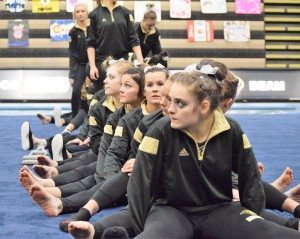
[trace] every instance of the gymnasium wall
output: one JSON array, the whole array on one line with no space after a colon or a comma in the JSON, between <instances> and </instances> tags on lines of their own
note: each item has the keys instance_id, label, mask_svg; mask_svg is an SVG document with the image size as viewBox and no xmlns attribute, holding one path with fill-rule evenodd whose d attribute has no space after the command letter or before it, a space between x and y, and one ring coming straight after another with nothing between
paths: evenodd
<instances>
[{"instance_id":1,"label":"gymnasium wall","mask_svg":"<svg viewBox=\"0 0 300 239\"><path fill-rule=\"evenodd\" d=\"M234 0L227 0L227 13L221 14L205 14L201 13L200 4L200 0L192 0L192 20L214 20L214 41L210 42L187 42L186 20L176 19L170 18L170 10L169 1L161 1L162 16L162 20L158 25L162 38L161 42L164 49L168 51L171 57L169 65L171 69L180 69L191 63L198 62L200 58L206 57L216 59L222 61L227 64L229 68L242 69L265 68L265 52L264 13L252 15L238 14L234 13ZM32 2L28 1L25 10L19 13L12 13L4 10L2 3L0 14L1 18L0 23L0 68L4 69L8 68L29 69L64 69L68 67L68 42L54 42L50 40L49 25L50 27L50 19L71 19L71 13L66 12L66 1L59 1L60 9L59 13L32 13ZM8 20L15 19L29 19L29 48L16 48L8 47L8 35L7 30ZM224 20L250 20L251 38L250 42L228 42L224 40L223 28ZM124 0L124 5L134 14L134 1L128 1ZM96 6L96 1L93 5Z\"/></svg>"},{"instance_id":2,"label":"gymnasium wall","mask_svg":"<svg viewBox=\"0 0 300 239\"><path fill-rule=\"evenodd\" d=\"M238 100L243 101L300 101L300 0L264 0L261 5L263 12L257 15L244 15L235 13L234 0L227 0L227 14L202 14L200 7L200 0L192 0L192 20L214 20L214 40L210 42L191 42L187 41L186 20L170 18L169 12L170 10L169 1L161 1L162 13L162 21L157 24L162 36L161 41L163 48L169 52L171 59L169 66L171 70L183 69L186 65L197 62L204 57L212 58L223 62L245 80L245 88ZM4 10L3 1L0 5L0 101L65 101L69 99L71 90L68 84L68 42L55 42L50 40L50 32L49 28L51 19L71 19L71 13L66 12L66 1L59 1L60 9L59 13L46 13L40 14L32 13L32 1L28 1L25 10L19 13L13 13ZM25 48L8 47L8 20L27 19L29 23L29 46ZM223 28L225 20L250 20L251 40L247 42L229 42L224 40ZM124 4L134 16L134 1L125 1Z\"/></svg>"}]
</instances>

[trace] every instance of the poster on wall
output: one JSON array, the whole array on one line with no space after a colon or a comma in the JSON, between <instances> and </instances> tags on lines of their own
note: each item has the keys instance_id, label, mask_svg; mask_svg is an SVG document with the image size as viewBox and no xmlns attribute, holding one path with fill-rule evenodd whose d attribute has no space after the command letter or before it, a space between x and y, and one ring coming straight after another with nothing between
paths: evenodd
<instances>
[{"instance_id":1,"label":"poster on wall","mask_svg":"<svg viewBox=\"0 0 300 239\"><path fill-rule=\"evenodd\" d=\"M200 0L201 5L201 9L202 13L210 14L215 13L227 13L227 9L226 0Z\"/></svg>"},{"instance_id":2,"label":"poster on wall","mask_svg":"<svg viewBox=\"0 0 300 239\"><path fill-rule=\"evenodd\" d=\"M224 38L226 41L233 42L245 42L250 41L250 22L248 21L224 21Z\"/></svg>"},{"instance_id":3,"label":"poster on wall","mask_svg":"<svg viewBox=\"0 0 300 239\"><path fill-rule=\"evenodd\" d=\"M5 0L3 1L4 7L4 9L13 13L17 12L21 12L25 9L27 2L27 0Z\"/></svg>"},{"instance_id":4,"label":"poster on wall","mask_svg":"<svg viewBox=\"0 0 300 239\"><path fill-rule=\"evenodd\" d=\"M261 0L235 0L235 13L238 14L261 14Z\"/></svg>"},{"instance_id":5,"label":"poster on wall","mask_svg":"<svg viewBox=\"0 0 300 239\"><path fill-rule=\"evenodd\" d=\"M69 33L70 29L74 26L74 24L73 20L69 19L55 19L50 21L50 37L52 41L68 41L70 40Z\"/></svg>"},{"instance_id":6,"label":"poster on wall","mask_svg":"<svg viewBox=\"0 0 300 239\"><path fill-rule=\"evenodd\" d=\"M46 13L59 12L59 1L57 0L32 0L32 12L35 13Z\"/></svg>"},{"instance_id":7,"label":"poster on wall","mask_svg":"<svg viewBox=\"0 0 300 239\"><path fill-rule=\"evenodd\" d=\"M28 47L29 45L29 25L28 20L19 20L15 19L17 20L9 20L8 23L8 46L11 47Z\"/></svg>"},{"instance_id":8,"label":"poster on wall","mask_svg":"<svg viewBox=\"0 0 300 239\"><path fill-rule=\"evenodd\" d=\"M197 20L188 20L187 23L187 35L188 41L192 42L199 41L213 41L214 39L214 34L213 21Z\"/></svg>"},{"instance_id":9,"label":"poster on wall","mask_svg":"<svg viewBox=\"0 0 300 239\"><path fill-rule=\"evenodd\" d=\"M155 12L157 16L157 21L160 22L161 20L161 2L159 1L134 1L134 18L135 22L139 22L142 21L144 13L150 10L156 11Z\"/></svg>"},{"instance_id":10,"label":"poster on wall","mask_svg":"<svg viewBox=\"0 0 300 239\"><path fill-rule=\"evenodd\" d=\"M191 18L191 0L170 0L170 17L173 18L186 19Z\"/></svg>"},{"instance_id":11,"label":"poster on wall","mask_svg":"<svg viewBox=\"0 0 300 239\"><path fill-rule=\"evenodd\" d=\"M80 3L82 3L86 5L88 9L88 10L90 13L93 9L93 0L66 0L66 11L69 12L73 12L76 5Z\"/></svg>"}]
</instances>

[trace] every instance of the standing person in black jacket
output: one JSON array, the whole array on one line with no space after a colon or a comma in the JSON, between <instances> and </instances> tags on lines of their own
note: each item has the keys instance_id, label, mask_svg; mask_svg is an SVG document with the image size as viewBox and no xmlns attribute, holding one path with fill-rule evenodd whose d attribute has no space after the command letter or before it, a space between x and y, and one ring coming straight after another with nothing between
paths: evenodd
<instances>
[{"instance_id":1,"label":"standing person in black jacket","mask_svg":"<svg viewBox=\"0 0 300 239\"><path fill-rule=\"evenodd\" d=\"M81 99L81 90L84 84L86 77L86 72L85 68L88 61L86 42L87 31L88 25L87 27L88 9L85 3L78 3L75 7L73 13L73 17L75 25L69 32L70 39L69 46L69 81L72 88L71 105L71 110L73 111L61 115L61 109L55 108L54 111L54 115L58 114L57 118L43 113L38 113L37 116L43 124L54 123L58 126L67 126L71 121L77 114L80 106L83 110L86 106L85 101ZM82 123L84 116L79 118L80 124Z\"/></svg>"},{"instance_id":2,"label":"standing person in black jacket","mask_svg":"<svg viewBox=\"0 0 300 239\"><path fill-rule=\"evenodd\" d=\"M69 68L70 66L69 75L69 79L70 83L73 88L72 93L71 103L72 111L72 115L74 118L78 111L81 98L81 88L85 82L86 76L86 72L85 70L88 60L86 42L87 30L87 26L88 10L85 4L80 3L75 6L73 13L73 17L75 22L75 26L70 30L69 34L70 38L69 49Z\"/></svg>"},{"instance_id":3,"label":"standing person in black jacket","mask_svg":"<svg viewBox=\"0 0 300 239\"><path fill-rule=\"evenodd\" d=\"M133 19L128 10L124 7L119 5L116 0L103 0L97 3L100 5L89 14L90 22L91 26L88 30L88 35L86 40L89 63L88 71L90 79L93 81L96 90L103 88L103 81L105 77L105 71L102 66L103 61L110 56L114 59L119 59L121 58L128 59L128 54L131 50L135 53L139 63L143 64L143 59L140 46L140 42L131 21Z\"/></svg>"},{"instance_id":4,"label":"standing person in black jacket","mask_svg":"<svg viewBox=\"0 0 300 239\"><path fill-rule=\"evenodd\" d=\"M151 51L152 55L159 54L162 50L160 42L160 34L155 26L156 26L157 22L157 16L155 12L156 11L150 10L145 13L141 22L135 24L135 28L138 34L140 41L141 46L142 54L144 58L148 56Z\"/></svg>"}]
</instances>

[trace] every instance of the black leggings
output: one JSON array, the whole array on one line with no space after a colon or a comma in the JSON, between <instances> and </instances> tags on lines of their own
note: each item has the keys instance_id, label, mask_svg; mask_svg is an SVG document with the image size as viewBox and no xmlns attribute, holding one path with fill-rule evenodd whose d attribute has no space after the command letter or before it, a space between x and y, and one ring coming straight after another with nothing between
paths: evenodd
<instances>
[{"instance_id":1,"label":"black leggings","mask_svg":"<svg viewBox=\"0 0 300 239\"><path fill-rule=\"evenodd\" d=\"M82 125L87 114L88 107L86 102L82 101L82 104L86 105L85 106L78 109L80 110L77 110L77 114L74 116L70 122L70 124L73 124L74 128L74 130L78 128Z\"/></svg>"},{"instance_id":2,"label":"black leggings","mask_svg":"<svg viewBox=\"0 0 300 239\"><path fill-rule=\"evenodd\" d=\"M116 202L123 201L127 202L126 192L127 194L127 184L129 179L128 175L121 172L120 172L114 176L104 183L95 193L91 198L92 199L96 201L98 205L101 210L108 207L116 204Z\"/></svg>"},{"instance_id":3,"label":"black leggings","mask_svg":"<svg viewBox=\"0 0 300 239\"><path fill-rule=\"evenodd\" d=\"M115 226L120 226L125 228L131 238L134 237L135 234L132 226L131 219L128 207L127 207L117 212L100 219L98 222L92 222L91 224L94 226L95 232L94 238L102 238L102 235L105 229Z\"/></svg>"},{"instance_id":4,"label":"black leggings","mask_svg":"<svg viewBox=\"0 0 300 239\"><path fill-rule=\"evenodd\" d=\"M279 191L274 187L270 184L262 180L264 189L266 200L266 206L264 206L268 209L273 209L282 210L282 205L284 201L288 198L287 195L286 195Z\"/></svg>"},{"instance_id":5,"label":"black leggings","mask_svg":"<svg viewBox=\"0 0 300 239\"><path fill-rule=\"evenodd\" d=\"M53 180L55 184L56 187L60 187L60 188L63 192L62 192L65 196L68 195L66 192L64 192L64 187L62 186L77 182L89 176L94 175L94 174L96 170L96 162L93 162L88 165L81 166L70 171L60 174L57 176L53 178ZM75 193L77 192L76 190Z\"/></svg>"},{"instance_id":6,"label":"black leggings","mask_svg":"<svg viewBox=\"0 0 300 239\"><path fill-rule=\"evenodd\" d=\"M80 155L78 158L73 158L65 160L62 161L66 161L68 162L60 165L59 165L57 169L59 174L63 174L63 173L71 171L79 167L88 165L94 162L96 162L97 158L97 156L91 151L85 153ZM96 166L95 167L96 169Z\"/></svg>"},{"instance_id":7,"label":"black leggings","mask_svg":"<svg viewBox=\"0 0 300 239\"><path fill-rule=\"evenodd\" d=\"M72 91L71 102L72 114L74 118L77 114L79 109L81 98L81 88L83 85L85 81L86 75L86 69L85 71L86 65L84 64L85 65L78 64L78 65L74 78L74 82Z\"/></svg>"},{"instance_id":8,"label":"black leggings","mask_svg":"<svg viewBox=\"0 0 300 239\"><path fill-rule=\"evenodd\" d=\"M71 185L66 185L60 188L62 193L63 213L76 212L83 206L91 199L96 200L98 204L102 209L111 206L127 205L127 200L126 193L128 178L127 174L119 173L106 182L104 180L100 181L96 181L94 176L89 176L82 180ZM65 195L74 191L72 190L80 190L79 192L71 195L67 197ZM104 192L109 192L109 195ZM113 186L115 188L110 188Z\"/></svg>"}]
</instances>

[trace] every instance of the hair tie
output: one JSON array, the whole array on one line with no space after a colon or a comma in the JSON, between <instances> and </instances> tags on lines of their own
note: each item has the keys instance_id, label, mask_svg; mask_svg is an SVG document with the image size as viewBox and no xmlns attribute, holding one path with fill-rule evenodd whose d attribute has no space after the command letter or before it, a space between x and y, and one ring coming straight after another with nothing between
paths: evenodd
<instances>
[{"instance_id":1,"label":"hair tie","mask_svg":"<svg viewBox=\"0 0 300 239\"><path fill-rule=\"evenodd\" d=\"M147 11L153 10L155 4L153 3L147 3L146 5Z\"/></svg>"},{"instance_id":2,"label":"hair tie","mask_svg":"<svg viewBox=\"0 0 300 239\"><path fill-rule=\"evenodd\" d=\"M144 73L145 73L149 70L153 68L165 69L165 67L161 64L159 63L155 65L150 65L145 67L144 69Z\"/></svg>"},{"instance_id":3,"label":"hair tie","mask_svg":"<svg viewBox=\"0 0 300 239\"><path fill-rule=\"evenodd\" d=\"M117 62L125 61L125 59L123 58L122 58L115 60L116 59L111 59L108 61L108 65L111 65Z\"/></svg>"}]
</instances>

